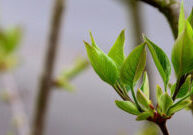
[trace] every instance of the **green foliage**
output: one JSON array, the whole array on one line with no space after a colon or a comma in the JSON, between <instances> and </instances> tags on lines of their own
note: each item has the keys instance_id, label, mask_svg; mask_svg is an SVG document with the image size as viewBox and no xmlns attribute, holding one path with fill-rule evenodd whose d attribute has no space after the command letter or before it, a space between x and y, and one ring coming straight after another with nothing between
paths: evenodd
<instances>
[{"instance_id":1,"label":"green foliage","mask_svg":"<svg viewBox=\"0 0 193 135\"><path fill-rule=\"evenodd\" d=\"M159 104L158 104L161 109L162 113L166 114L168 109L169 109L169 107L173 104L173 100L172 99L168 94L169 93L165 93L161 95L159 102Z\"/></svg>"},{"instance_id":2,"label":"green foliage","mask_svg":"<svg viewBox=\"0 0 193 135\"><path fill-rule=\"evenodd\" d=\"M185 96L187 94L191 87L191 75L189 75L186 80L180 88L178 95L177 93L177 98L181 98Z\"/></svg>"},{"instance_id":3,"label":"green foliage","mask_svg":"<svg viewBox=\"0 0 193 135\"><path fill-rule=\"evenodd\" d=\"M184 19L185 20L184 6L183 0L182 0L180 10L179 20L178 25L178 35L179 35L184 31L185 23Z\"/></svg>"},{"instance_id":4,"label":"green foliage","mask_svg":"<svg viewBox=\"0 0 193 135\"><path fill-rule=\"evenodd\" d=\"M73 91L74 89L74 85L73 87L70 83L71 80L81 73L87 68L88 68L89 64L87 59L80 57L78 57L75 62L74 65L73 65L69 68L65 68L62 73L58 76L54 82L55 87L63 89L69 91Z\"/></svg>"},{"instance_id":5,"label":"green foliage","mask_svg":"<svg viewBox=\"0 0 193 135\"><path fill-rule=\"evenodd\" d=\"M88 56L92 66L93 66L93 67L95 71L99 76L102 80L112 85L116 84L115 83L118 78L118 70L116 65L114 61L97 47L96 48L95 44L90 45L89 43L85 42L84 42L86 47Z\"/></svg>"},{"instance_id":6,"label":"green foliage","mask_svg":"<svg viewBox=\"0 0 193 135\"><path fill-rule=\"evenodd\" d=\"M191 27L193 27L193 7L192 10L188 18L189 24L190 22Z\"/></svg>"},{"instance_id":7,"label":"green foliage","mask_svg":"<svg viewBox=\"0 0 193 135\"><path fill-rule=\"evenodd\" d=\"M151 100L150 102L149 98L147 98L145 94L139 89L138 88L137 95L137 99L139 103L142 107L142 109L143 107L145 111L148 110L150 110Z\"/></svg>"},{"instance_id":8,"label":"green foliage","mask_svg":"<svg viewBox=\"0 0 193 135\"><path fill-rule=\"evenodd\" d=\"M186 19L184 13L183 4L182 2L179 21L179 34L177 39L174 44L172 51L172 64L176 73L177 81L169 86L169 82L171 71L171 65L169 60L165 52L158 46L149 39L143 35L144 43L142 43L132 50L130 54L125 59L124 51L124 47L125 37L124 30L120 33L116 41L112 47L107 55L97 46L91 33L91 39L92 45L86 42L85 43L87 51L88 56L92 66L101 79L111 85L123 100L124 101L115 101L116 105L121 109L129 113L137 116L136 120L149 120L155 122L159 122L159 120L166 120L170 118L176 112L188 106L191 102L189 99L193 92L193 84L191 79L192 77L191 75L193 71L193 32L192 28L193 10L187 20ZM157 103L155 107L149 98L149 82L147 74L145 70L146 62L146 47L150 51L151 55L156 67L159 72L164 84L165 92L163 93L162 89L158 84L156 90L156 95ZM135 86L143 74L142 82L136 93L135 90ZM131 99L128 93L131 88L131 93L132 97ZM170 96L167 90L168 89L168 85L170 89ZM179 100L175 101L176 97Z\"/></svg>"},{"instance_id":9,"label":"green foliage","mask_svg":"<svg viewBox=\"0 0 193 135\"><path fill-rule=\"evenodd\" d=\"M124 62L121 68L120 75L121 79L125 84L129 84L131 88L132 87L133 87L141 76L144 70L146 62L146 56L145 45L143 42L142 44L135 48L129 55Z\"/></svg>"},{"instance_id":10,"label":"green foliage","mask_svg":"<svg viewBox=\"0 0 193 135\"><path fill-rule=\"evenodd\" d=\"M159 101L159 100L161 96L163 93L163 92L160 86L158 85L157 84L156 92L156 96L158 103Z\"/></svg>"},{"instance_id":11,"label":"green foliage","mask_svg":"<svg viewBox=\"0 0 193 135\"><path fill-rule=\"evenodd\" d=\"M0 31L0 71L8 71L6 70L11 69L16 66L17 60L17 56L16 58L15 53L18 47L19 43L21 39L21 31L20 29L16 27L16 28L11 29L3 31Z\"/></svg>"},{"instance_id":12,"label":"green foliage","mask_svg":"<svg viewBox=\"0 0 193 135\"><path fill-rule=\"evenodd\" d=\"M184 100L175 105L170 108L169 107L168 114L168 115L172 115L177 112L185 108L191 104L193 102L191 100L187 99L188 100Z\"/></svg>"},{"instance_id":13,"label":"green foliage","mask_svg":"<svg viewBox=\"0 0 193 135\"><path fill-rule=\"evenodd\" d=\"M153 114L152 112L142 112L144 113L140 113L137 117L136 120L138 121L145 120L154 115Z\"/></svg>"},{"instance_id":14,"label":"green foliage","mask_svg":"<svg viewBox=\"0 0 193 135\"><path fill-rule=\"evenodd\" d=\"M178 37L174 45L172 52L172 61L176 74L178 78L185 74L192 72L193 68L193 45L192 47L193 41L193 37L192 39L193 32L191 27L189 23L189 22L186 21L186 25L184 30Z\"/></svg>"},{"instance_id":15,"label":"green foliage","mask_svg":"<svg viewBox=\"0 0 193 135\"><path fill-rule=\"evenodd\" d=\"M144 72L142 85L141 88L142 91L149 100L149 82L147 72Z\"/></svg>"},{"instance_id":16,"label":"green foliage","mask_svg":"<svg viewBox=\"0 0 193 135\"><path fill-rule=\"evenodd\" d=\"M150 51L153 58L155 64L164 82L165 88L166 89L170 76L171 72L171 66L168 58L164 51L151 41L146 37L144 35L144 39L147 44L148 47Z\"/></svg>"},{"instance_id":17,"label":"green foliage","mask_svg":"<svg viewBox=\"0 0 193 135\"><path fill-rule=\"evenodd\" d=\"M124 53L124 49L125 35L125 31L123 30L118 37L115 43L109 52L108 55L110 57L114 60L117 65L117 66L119 70L121 66L124 61L125 57Z\"/></svg>"},{"instance_id":18,"label":"green foliage","mask_svg":"<svg viewBox=\"0 0 193 135\"><path fill-rule=\"evenodd\" d=\"M135 104L129 101L120 101L116 100L115 102L118 107L122 110L131 114L137 115L141 113L139 111Z\"/></svg>"}]
</instances>

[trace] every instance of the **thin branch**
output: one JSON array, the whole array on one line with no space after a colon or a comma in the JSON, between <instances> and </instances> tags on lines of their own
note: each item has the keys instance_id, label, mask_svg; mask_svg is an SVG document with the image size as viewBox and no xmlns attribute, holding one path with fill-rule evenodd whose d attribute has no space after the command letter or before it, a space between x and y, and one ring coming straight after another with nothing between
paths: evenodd
<instances>
[{"instance_id":1,"label":"thin branch","mask_svg":"<svg viewBox=\"0 0 193 135\"><path fill-rule=\"evenodd\" d=\"M61 27L62 14L64 9L64 4L65 0L55 0L55 6L53 10L53 15L52 17L51 28L48 43L48 48L46 56L45 64L44 66L42 78L41 78L39 90L35 111L32 130L32 135L42 135L44 134L45 120L47 113L48 102L49 102L51 90L53 75L55 60L56 55L58 46L58 39Z\"/></svg>"},{"instance_id":2,"label":"thin branch","mask_svg":"<svg viewBox=\"0 0 193 135\"><path fill-rule=\"evenodd\" d=\"M167 129L166 122L166 121L163 122L158 124L158 125L160 128L163 134L164 135L169 135L169 133Z\"/></svg>"},{"instance_id":3,"label":"thin branch","mask_svg":"<svg viewBox=\"0 0 193 135\"><path fill-rule=\"evenodd\" d=\"M180 9L180 3L178 1L174 0L172 2L163 4L163 0L162 1L158 0L140 0L138 1L142 1L151 5L156 8L162 13L164 14L168 21L172 30L174 38L176 39L178 35L178 21Z\"/></svg>"},{"instance_id":4,"label":"thin branch","mask_svg":"<svg viewBox=\"0 0 193 135\"><path fill-rule=\"evenodd\" d=\"M2 80L4 87L5 90L8 95L8 101L11 107L13 116L13 120L15 121L17 130L17 134L20 135L29 135L30 130L29 123L29 122L27 118L26 112L24 110L24 105L19 95L19 92L13 77L10 73L4 73L6 74L2 74Z\"/></svg>"}]
</instances>

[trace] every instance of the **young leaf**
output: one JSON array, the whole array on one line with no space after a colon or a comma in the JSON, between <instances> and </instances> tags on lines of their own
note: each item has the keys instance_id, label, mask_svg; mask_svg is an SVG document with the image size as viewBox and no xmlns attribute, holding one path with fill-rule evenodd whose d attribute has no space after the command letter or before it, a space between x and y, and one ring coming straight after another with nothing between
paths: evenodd
<instances>
[{"instance_id":1,"label":"young leaf","mask_svg":"<svg viewBox=\"0 0 193 135\"><path fill-rule=\"evenodd\" d=\"M186 21L186 25L184 30L178 37L174 45L172 52L172 61L174 68L176 74L178 78L182 75L192 72L193 68L193 41L192 34L193 36L193 31L189 23L189 22Z\"/></svg>"},{"instance_id":2,"label":"young leaf","mask_svg":"<svg viewBox=\"0 0 193 135\"><path fill-rule=\"evenodd\" d=\"M175 83L171 86L170 93L171 91L171 95L173 95L176 87L176 83Z\"/></svg>"},{"instance_id":3,"label":"young leaf","mask_svg":"<svg viewBox=\"0 0 193 135\"><path fill-rule=\"evenodd\" d=\"M169 116L174 114L175 113L183 109L191 104L193 102L191 100L187 99L188 100L184 100L180 102L180 103L173 106L169 108L168 113L167 113Z\"/></svg>"},{"instance_id":4,"label":"young leaf","mask_svg":"<svg viewBox=\"0 0 193 135\"><path fill-rule=\"evenodd\" d=\"M133 87L142 74L143 71L145 67L146 62L146 58L145 43L144 43L140 45L133 50L126 59L123 64L121 68L120 75L122 81L126 84L130 85L130 87Z\"/></svg>"},{"instance_id":5,"label":"young leaf","mask_svg":"<svg viewBox=\"0 0 193 135\"><path fill-rule=\"evenodd\" d=\"M149 82L147 72L144 72L143 78L143 82L141 88L142 92L145 94L148 99L149 99Z\"/></svg>"},{"instance_id":6,"label":"young leaf","mask_svg":"<svg viewBox=\"0 0 193 135\"><path fill-rule=\"evenodd\" d=\"M21 39L21 30L18 28L13 28L15 29L8 30L6 34L6 48L7 52L13 52L19 44L19 43Z\"/></svg>"},{"instance_id":7,"label":"young leaf","mask_svg":"<svg viewBox=\"0 0 193 135\"><path fill-rule=\"evenodd\" d=\"M104 53L98 48L97 48L94 46L89 45L89 43L85 42L84 42L86 47L88 56L92 66L97 74L98 74L101 79L106 82L110 84L111 85L115 84L115 83L118 78L118 70L116 65L114 61Z\"/></svg>"},{"instance_id":8,"label":"young leaf","mask_svg":"<svg viewBox=\"0 0 193 135\"><path fill-rule=\"evenodd\" d=\"M193 28L193 7L192 10L188 18L188 20L192 28Z\"/></svg>"},{"instance_id":9,"label":"young leaf","mask_svg":"<svg viewBox=\"0 0 193 135\"><path fill-rule=\"evenodd\" d=\"M118 37L115 43L109 52L108 55L110 57L114 60L117 65L117 66L120 70L120 68L123 62L125 57L124 52L124 48L125 36L125 32L123 29L122 31Z\"/></svg>"},{"instance_id":10,"label":"young leaf","mask_svg":"<svg viewBox=\"0 0 193 135\"><path fill-rule=\"evenodd\" d=\"M142 109L144 106L144 110L149 110L150 108L151 101L150 101L140 89L138 89L137 94L137 99L139 103L143 106Z\"/></svg>"},{"instance_id":11,"label":"young leaf","mask_svg":"<svg viewBox=\"0 0 193 135\"><path fill-rule=\"evenodd\" d=\"M178 25L178 35L180 35L183 31L185 26L185 22L186 18L185 20L184 6L183 0L182 0L180 10L179 20Z\"/></svg>"},{"instance_id":12,"label":"young leaf","mask_svg":"<svg viewBox=\"0 0 193 135\"><path fill-rule=\"evenodd\" d=\"M172 98L168 95L169 94L165 92L165 93L161 95L159 105L163 114L164 112L166 114L169 107L173 104L173 102Z\"/></svg>"},{"instance_id":13,"label":"young leaf","mask_svg":"<svg viewBox=\"0 0 193 135\"><path fill-rule=\"evenodd\" d=\"M156 90L156 97L158 102L160 98L163 93L163 92L160 86L158 84Z\"/></svg>"},{"instance_id":14,"label":"young leaf","mask_svg":"<svg viewBox=\"0 0 193 135\"><path fill-rule=\"evenodd\" d=\"M191 76L189 75L184 83L180 88L179 93L178 93L176 98L181 98L185 96L188 92L191 86Z\"/></svg>"},{"instance_id":15,"label":"young leaf","mask_svg":"<svg viewBox=\"0 0 193 135\"><path fill-rule=\"evenodd\" d=\"M147 44L148 47L150 51L153 58L155 64L164 82L165 88L166 89L170 76L171 72L171 66L169 60L167 56L161 48L160 48L146 37L144 35L144 39Z\"/></svg>"},{"instance_id":16,"label":"young leaf","mask_svg":"<svg viewBox=\"0 0 193 135\"><path fill-rule=\"evenodd\" d=\"M137 117L136 120L139 121L143 120L147 120L147 118L151 117L153 115L152 112L142 112L144 113L140 113Z\"/></svg>"},{"instance_id":17,"label":"young leaf","mask_svg":"<svg viewBox=\"0 0 193 135\"><path fill-rule=\"evenodd\" d=\"M140 113L135 104L129 101L120 101L116 100L115 102L118 107L122 110L134 115L136 115L140 114Z\"/></svg>"}]
</instances>

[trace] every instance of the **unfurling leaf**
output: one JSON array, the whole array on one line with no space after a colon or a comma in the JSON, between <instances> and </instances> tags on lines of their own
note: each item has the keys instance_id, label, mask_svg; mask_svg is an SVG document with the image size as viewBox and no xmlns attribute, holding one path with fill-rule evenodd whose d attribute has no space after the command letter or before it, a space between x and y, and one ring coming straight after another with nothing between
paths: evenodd
<instances>
[{"instance_id":1,"label":"unfurling leaf","mask_svg":"<svg viewBox=\"0 0 193 135\"><path fill-rule=\"evenodd\" d=\"M176 85L176 83L175 83L171 86L170 90L170 94L173 95L175 91Z\"/></svg>"},{"instance_id":2,"label":"unfurling leaf","mask_svg":"<svg viewBox=\"0 0 193 135\"><path fill-rule=\"evenodd\" d=\"M188 100L184 100L177 104L169 108L168 113L169 116L183 109L191 104L193 102L191 100L187 99Z\"/></svg>"},{"instance_id":3,"label":"unfurling leaf","mask_svg":"<svg viewBox=\"0 0 193 135\"><path fill-rule=\"evenodd\" d=\"M150 106L151 102L140 89L138 89L137 94L137 99L139 103L139 104L143 106L142 109L143 107L145 111L146 111L150 109Z\"/></svg>"},{"instance_id":4,"label":"unfurling leaf","mask_svg":"<svg viewBox=\"0 0 193 135\"><path fill-rule=\"evenodd\" d=\"M11 29L7 31L6 35L7 39L6 44L7 42L6 47L8 52L13 52L17 47L18 46L21 39L21 29L17 27L18 28Z\"/></svg>"},{"instance_id":5,"label":"unfurling leaf","mask_svg":"<svg viewBox=\"0 0 193 135\"><path fill-rule=\"evenodd\" d=\"M166 89L170 76L171 72L171 66L168 58L164 51L151 41L146 37L144 35L144 39L147 44L148 47L150 51L155 64L164 82L165 88Z\"/></svg>"},{"instance_id":6,"label":"unfurling leaf","mask_svg":"<svg viewBox=\"0 0 193 135\"><path fill-rule=\"evenodd\" d=\"M118 37L115 43L111 49L110 50L108 54L108 56L112 58L115 62L117 65L117 66L119 70L121 66L124 61L125 58L124 51L125 35L125 31L123 29L122 31Z\"/></svg>"},{"instance_id":7,"label":"unfurling leaf","mask_svg":"<svg viewBox=\"0 0 193 135\"><path fill-rule=\"evenodd\" d=\"M180 10L179 20L178 25L178 35L179 35L183 32L185 25L185 18L186 20L184 10L184 5L183 0L182 0Z\"/></svg>"},{"instance_id":8,"label":"unfurling leaf","mask_svg":"<svg viewBox=\"0 0 193 135\"><path fill-rule=\"evenodd\" d=\"M169 94L165 92L165 93L161 95L159 103L159 106L162 112L162 113L166 114L169 108L173 103L173 102L172 98L168 95Z\"/></svg>"},{"instance_id":9,"label":"unfurling leaf","mask_svg":"<svg viewBox=\"0 0 193 135\"><path fill-rule=\"evenodd\" d=\"M193 7L192 10L188 18L188 20L190 24L192 27L193 29Z\"/></svg>"},{"instance_id":10,"label":"unfurling leaf","mask_svg":"<svg viewBox=\"0 0 193 135\"><path fill-rule=\"evenodd\" d=\"M129 55L124 62L121 68L120 76L122 81L126 84L130 85L130 87L133 87L138 80L142 74L145 67L146 62L146 58L145 43L144 43L140 45L135 48Z\"/></svg>"},{"instance_id":11,"label":"unfurling leaf","mask_svg":"<svg viewBox=\"0 0 193 135\"><path fill-rule=\"evenodd\" d=\"M188 92L190 90L191 84L191 76L189 75L183 85L181 86L176 98L181 98L185 96Z\"/></svg>"},{"instance_id":12,"label":"unfurling leaf","mask_svg":"<svg viewBox=\"0 0 193 135\"><path fill-rule=\"evenodd\" d=\"M130 113L130 114L139 115L140 113L135 104L129 101L120 101L116 100L115 102L118 107L124 111Z\"/></svg>"},{"instance_id":13,"label":"unfurling leaf","mask_svg":"<svg viewBox=\"0 0 193 135\"><path fill-rule=\"evenodd\" d=\"M149 99L149 82L147 72L144 72L143 78L143 82L141 88L142 92L145 94L148 99Z\"/></svg>"},{"instance_id":14,"label":"unfurling leaf","mask_svg":"<svg viewBox=\"0 0 193 135\"><path fill-rule=\"evenodd\" d=\"M184 30L178 37L174 45L172 52L172 61L174 68L176 74L178 78L183 75L187 73L189 73L193 71L193 41L192 34L193 36L193 31L189 23L189 22L186 21L186 25Z\"/></svg>"},{"instance_id":15,"label":"unfurling leaf","mask_svg":"<svg viewBox=\"0 0 193 135\"><path fill-rule=\"evenodd\" d=\"M157 84L156 91L156 96L158 103L159 101L159 100L161 96L163 93L163 92L160 86L158 85Z\"/></svg>"},{"instance_id":16,"label":"unfurling leaf","mask_svg":"<svg viewBox=\"0 0 193 135\"><path fill-rule=\"evenodd\" d=\"M98 74L101 79L106 82L110 84L111 85L115 84L115 83L118 78L118 70L116 65L114 61L101 50L97 47L96 46L95 42L93 41L91 42L94 42L94 45L91 46L89 43L85 42L84 42L86 47L88 56L92 66L97 74Z\"/></svg>"},{"instance_id":17,"label":"unfurling leaf","mask_svg":"<svg viewBox=\"0 0 193 135\"><path fill-rule=\"evenodd\" d=\"M136 120L139 121L144 120L148 120L146 119L150 117L154 115L153 114L152 112L142 112L144 113L140 113L137 117Z\"/></svg>"}]
</instances>

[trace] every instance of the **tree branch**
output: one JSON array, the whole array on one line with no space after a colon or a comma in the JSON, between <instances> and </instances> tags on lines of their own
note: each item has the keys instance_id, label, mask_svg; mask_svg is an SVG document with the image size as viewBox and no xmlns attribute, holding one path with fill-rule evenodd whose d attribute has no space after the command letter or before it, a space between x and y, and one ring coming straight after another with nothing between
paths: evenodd
<instances>
[{"instance_id":1,"label":"tree branch","mask_svg":"<svg viewBox=\"0 0 193 135\"><path fill-rule=\"evenodd\" d=\"M139 0L151 5L156 8L162 13L164 14L168 21L172 30L174 38L176 39L178 35L178 21L180 9L180 3L178 1L174 0L172 2L168 3L167 4L166 0L165 0L163 4L163 0L162 1L156 0Z\"/></svg>"},{"instance_id":2,"label":"tree branch","mask_svg":"<svg viewBox=\"0 0 193 135\"><path fill-rule=\"evenodd\" d=\"M10 105L12 110L13 118L14 119L16 123L17 133L19 135L29 135L30 130L29 123L26 113L24 109L24 105L20 98L18 90L15 82L13 76L9 73L4 73L6 74L2 74L2 80L4 87L4 88L8 95L8 101Z\"/></svg>"},{"instance_id":3,"label":"tree branch","mask_svg":"<svg viewBox=\"0 0 193 135\"><path fill-rule=\"evenodd\" d=\"M47 108L50 96L52 83L53 75L55 60L56 55L58 46L58 40L60 29L62 17L62 15L64 8L64 1L66 0L55 0L55 6L53 10L53 15L52 17L51 28L48 43L48 48L46 56L45 64L44 66L42 78L41 78L39 90L35 111L33 123L32 135L43 135L44 131L45 120L47 112Z\"/></svg>"}]
</instances>

